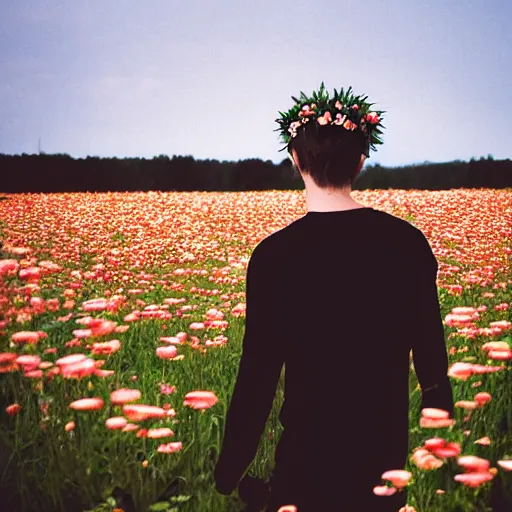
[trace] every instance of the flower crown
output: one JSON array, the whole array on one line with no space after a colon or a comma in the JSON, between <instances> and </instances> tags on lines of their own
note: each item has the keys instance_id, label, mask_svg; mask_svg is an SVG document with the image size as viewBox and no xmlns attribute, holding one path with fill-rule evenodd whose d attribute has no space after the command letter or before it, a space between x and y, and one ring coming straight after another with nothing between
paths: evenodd
<instances>
[{"instance_id":1,"label":"flower crown","mask_svg":"<svg viewBox=\"0 0 512 512\"><path fill-rule=\"evenodd\" d=\"M372 103L366 103L367 97L355 96L351 93L352 86L344 93L343 87L339 93L334 88L334 96L329 99L329 93L325 89L323 81L318 92L314 91L311 98L306 97L302 91L300 99L291 96L296 103L287 113L279 112L282 117L275 120L281 127L272 131L281 131L281 137L286 145L280 151L288 148L292 139L297 136L297 130L305 125L311 120L316 120L316 126L335 125L341 126L348 131L360 130L364 135L365 141L365 154L369 159L370 153L370 148L375 151L375 145L383 144L379 136L382 132L380 128L386 128L381 124L382 114L386 111L374 111L370 109Z\"/></svg>"}]
</instances>

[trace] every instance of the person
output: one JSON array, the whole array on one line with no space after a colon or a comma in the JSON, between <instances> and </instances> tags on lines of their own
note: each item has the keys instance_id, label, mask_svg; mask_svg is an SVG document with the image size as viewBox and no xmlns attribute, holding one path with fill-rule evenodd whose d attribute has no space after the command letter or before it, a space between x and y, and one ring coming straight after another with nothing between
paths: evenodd
<instances>
[{"instance_id":1,"label":"person","mask_svg":"<svg viewBox=\"0 0 512 512\"><path fill-rule=\"evenodd\" d=\"M282 229L267 236L255 248L248 263L246 289L246 322L238 374L226 418L222 447L214 471L216 491L227 496L235 490L254 457L273 403L281 372L284 365L284 401L279 417L283 430L276 449L274 468L270 479L267 512L275 512L284 505L295 505L299 512L370 510L374 512L398 511L406 502L406 489L384 498L372 492L375 486L384 484L380 476L389 469L404 469L408 457L410 352L423 396L421 406L447 410L453 418L453 396L448 374L448 360L436 284L438 264L426 236L412 224L381 210L359 203L350 197L351 185L361 170L370 148L380 143L382 111L370 112L370 104L349 92L335 92L334 98L326 100L323 81L319 94L295 100L297 105L281 117L281 125L294 168L299 171L305 183L307 213Z\"/></svg>"}]
</instances>

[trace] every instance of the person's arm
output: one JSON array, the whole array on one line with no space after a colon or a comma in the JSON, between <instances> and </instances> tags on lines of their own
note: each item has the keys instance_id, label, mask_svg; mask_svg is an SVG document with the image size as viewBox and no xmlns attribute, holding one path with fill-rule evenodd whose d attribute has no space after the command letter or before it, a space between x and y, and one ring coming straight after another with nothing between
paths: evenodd
<instances>
[{"instance_id":1,"label":"person's arm","mask_svg":"<svg viewBox=\"0 0 512 512\"><path fill-rule=\"evenodd\" d=\"M260 244L253 252L248 265L246 287L246 316L243 349L237 378L226 418L223 445L214 471L215 487L219 493L228 495L233 492L256 453L259 441L273 404L276 389L284 361L281 334L282 319L279 315L278 305L279 295L279 272L269 253L264 251Z\"/></svg>"},{"instance_id":2,"label":"person's arm","mask_svg":"<svg viewBox=\"0 0 512 512\"><path fill-rule=\"evenodd\" d=\"M413 278L412 288L413 298L413 325L412 338L413 364L422 392L422 408L436 408L448 411L452 418L454 409L452 389L448 374L448 357L436 282L438 269L438 263L425 236L421 232L422 244L420 262L425 262Z\"/></svg>"}]
</instances>

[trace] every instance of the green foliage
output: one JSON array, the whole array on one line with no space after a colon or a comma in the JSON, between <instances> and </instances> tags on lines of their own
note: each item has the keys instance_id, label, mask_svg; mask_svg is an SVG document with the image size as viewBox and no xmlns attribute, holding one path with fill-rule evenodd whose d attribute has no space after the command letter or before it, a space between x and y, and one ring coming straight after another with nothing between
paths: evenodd
<instances>
[{"instance_id":1,"label":"green foliage","mask_svg":"<svg viewBox=\"0 0 512 512\"><path fill-rule=\"evenodd\" d=\"M286 112L279 111L280 117L274 121L280 126L273 131L280 131L281 138L286 145L280 151L287 148L292 139L289 129L292 123L306 123L311 120L315 121L319 117L330 111L333 121L337 112L346 117L363 132L367 143L366 157L370 157L369 148L376 150L376 145L382 144L381 134L384 127L381 123L383 111L370 109L374 103L366 103L367 96L360 95L356 96L352 94L352 86L345 93L343 88L338 92L335 88L331 99L322 81L319 91L313 91L311 97L306 96L301 90L299 99L292 97L296 104ZM371 112L377 113L379 121L375 124L366 121L366 115ZM310 118L310 114L303 116L299 115L305 105L309 105L315 116ZM342 104L342 108L335 107L338 101Z\"/></svg>"}]
</instances>

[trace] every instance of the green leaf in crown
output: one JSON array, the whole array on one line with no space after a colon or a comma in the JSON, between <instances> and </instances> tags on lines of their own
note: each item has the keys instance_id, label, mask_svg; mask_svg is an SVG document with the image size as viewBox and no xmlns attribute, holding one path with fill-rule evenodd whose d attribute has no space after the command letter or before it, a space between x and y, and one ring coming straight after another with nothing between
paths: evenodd
<instances>
[{"instance_id":1,"label":"green leaf in crown","mask_svg":"<svg viewBox=\"0 0 512 512\"><path fill-rule=\"evenodd\" d=\"M342 87L339 92L334 88L334 97L330 98L323 81L318 92L314 90L310 98L301 91L299 100L295 96L291 97L295 104L288 112L278 112L281 117L275 120L280 127L272 131L280 131L281 139L286 144L280 151L289 148L290 141L297 135L297 131L310 122L315 123L320 127L327 125L337 125L347 130L354 131L361 131L365 139L365 157L370 158L370 148L376 152L376 145L382 145L381 133L385 126L381 124L383 111L370 109L374 103L366 103L368 97L362 95L354 96L351 85L345 92Z\"/></svg>"}]
</instances>

